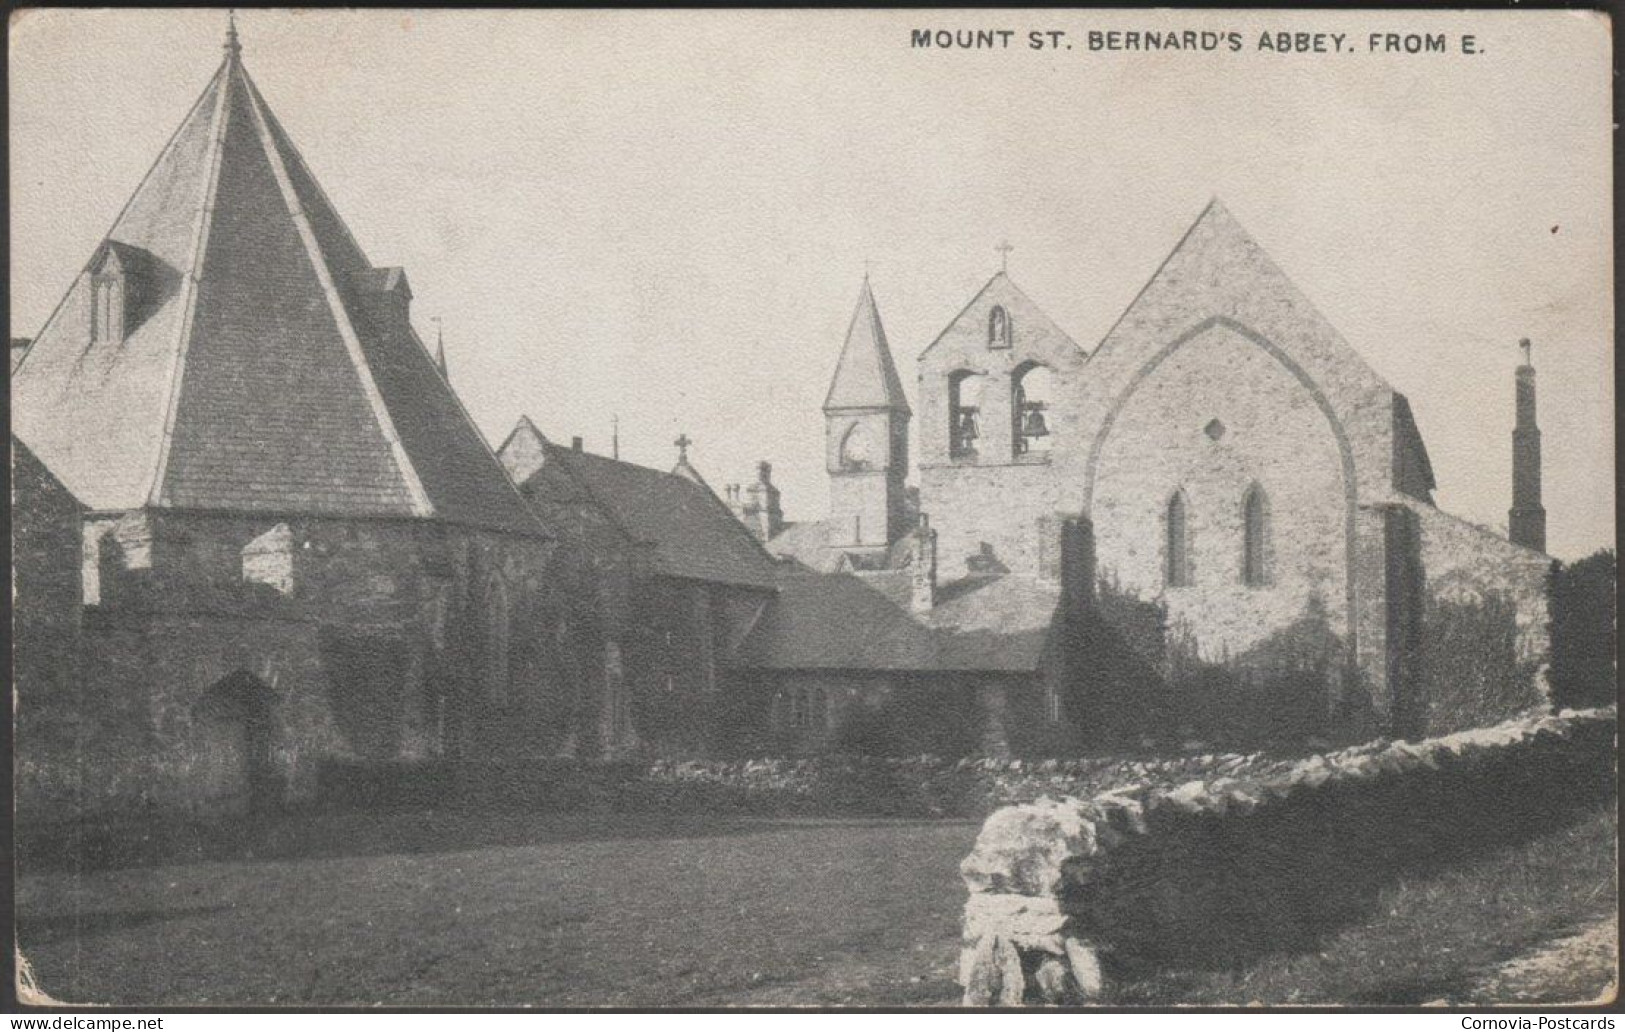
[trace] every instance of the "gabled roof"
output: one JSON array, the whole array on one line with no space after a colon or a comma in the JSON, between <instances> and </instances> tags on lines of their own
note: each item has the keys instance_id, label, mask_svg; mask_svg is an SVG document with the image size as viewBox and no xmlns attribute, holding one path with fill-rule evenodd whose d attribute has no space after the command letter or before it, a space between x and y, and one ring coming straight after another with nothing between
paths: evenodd
<instances>
[{"instance_id":1,"label":"gabled roof","mask_svg":"<svg viewBox=\"0 0 1625 1032\"><path fill-rule=\"evenodd\" d=\"M898 373L892 358L869 282L866 275L823 409L827 411L853 409L889 409L906 414L910 412Z\"/></svg>"},{"instance_id":2,"label":"gabled roof","mask_svg":"<svg viewBox=\"0 0 1625 1032\"><path fill-rule=\"evenodd\" d=\"M381 293L411 296L400 270L375 269L358 246L228 44L227 56L15 373L12 388L14 431L89 507L113 511L150 506L213 510L296 512L342 516L432 517L531 535L545 535L405 319L376 303ZM124 339L91 339L91 274L111 251L127 279Z\"/></svg>"},{"instance_id":3,"label":"gabled roof","mask_svg":"<svg viewBox=\"0 0 1625 1032\"><path fill-rule=\"evenodd\" d=\"M994 305L1003 306L1011 316L1017 336L1026 351L1047 346L1068 348L1087 358L1087 352L1063 330L1001 270L993 275L927 347L920 353L922 359L947 338L969 336L981 347L985 342L987 330L985 313Z\"/></svg>"},{"instance_id":4,"label":"gabled roof","mask_svg":"<svg viewBox=\"0 0 1625 1032\"><path fill-rule=\"evenodd\" d=\"M666 576L755 588L775 587L777 564L712 490L687 477L560 446L546 440L526 418L503 445L504 454L537 441L543 449L542 463L529 473L525 488L554 502L579 504L589 500L610 517L631 540L649 547L652 572Z\"/></svg>"},{"instance_id":5,"label":"gabled roof","mask_svg":"<svg viewBox=\"0 0 1625 1032\"><path fill-rule=\"evenodd\" d=\"M1036 670L1042 661L1061 596L1059 587L1016 576L966 578L942 587L935 608L918 617L860 576L847 573L820 574L790 568L781 575L779 592L738 650L733 663L744 669L778 671L1024 673Z\"/></svg>"}]
</instances>

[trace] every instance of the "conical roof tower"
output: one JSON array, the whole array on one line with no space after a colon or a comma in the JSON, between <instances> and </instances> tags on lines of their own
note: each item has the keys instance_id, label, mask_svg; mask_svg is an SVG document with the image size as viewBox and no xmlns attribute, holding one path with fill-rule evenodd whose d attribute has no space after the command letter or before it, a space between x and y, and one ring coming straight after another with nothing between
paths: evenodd
<instances>
[{"instance_id":1,"label":"conical roof tower","mask_svg":"<svg viewBox=\"0 0 1625 1032\"><path fill-rule=\"evenodd\" d=\"M13 431L90 509L119 511L145 507L354 516L429 517L525 534L545 534L449 387L408 319L411 290L401 269L373 267L250 78L233 24L220 66L39 335L12 379Z\"/></svg>"}]
</instances>

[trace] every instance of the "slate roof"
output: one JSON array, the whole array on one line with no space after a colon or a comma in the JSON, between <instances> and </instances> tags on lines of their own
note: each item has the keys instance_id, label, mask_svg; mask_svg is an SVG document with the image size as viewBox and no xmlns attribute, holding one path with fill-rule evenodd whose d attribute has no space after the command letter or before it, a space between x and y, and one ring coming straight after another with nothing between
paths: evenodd
<instances>
[{"instance_id":1,"label":"slate roof","mask_svg":"<svg viewBox=\"0 0 1625 1032\"><path fill-rule=\"evenodd\" d=\"M910 412L888 344L869 282L865 276L859 298L824 406L825 411L845 409L890 409L904 413Z\"/></svg>"},{"instance_id":2,"label":"slate roof","mask_svg":"<svg viewBox=\"0 0 1625 1032\"><path fill-rule=\"evenodd\" d=\"M871 672L956 672L1023 673L1036 671L1041 661L1060 600L1060 587L1013 576L968 578L941 587L935 608L919 618L861 577L846 573L824 574L792 569L781 574L778 594L735 654L734 665L744 669L779 672L812 671Z\"/></svg>"},{"instance_id":3,"label":"slate roof","mask_svg":"<svg viewBox=\"0 0 1625 1032\"><path fill-rule=\"evenodd\" d=\"M821 521L786 522L779 533L764 543L766 548L773 556L786 560L792 560L810 569L822 572L832 572L841 554L828 548L829 523Z\"/></svg>"},{"instance_id":4,"label":"slate roof","mask_svg":"<svg viewBox=\"0 0 1625 1032\"><path fill-rule=\"evenodd\" d=\"M380 291L410 293L399 270L373 268L249 77L234 48L227 56L17 369L12 382L13 430L70 489L93 509L124 510L147 506L354 516L432 517L530 535L546 535L440 374L409 323L380 313ZM93 341L90 323L92 276L111 252L125 272L127 303L123 340Z\"/></svg>"},{"instance_id":5,"label":"slate roof","mask_svg":"<svg viewBox=\"0 0 1625 1032\"><path fill-rule=\"evenodd\" d=\"M578 503L589 498L634 541L649 546L652 572L666 576L771 590L776 584L778 564L710 489L690 478L549 443L524 419L504 445L505 451L520 433L533 433L544 449L545 461L526 481L526 489L551 502Z\"/></svg>"}]
</instances>

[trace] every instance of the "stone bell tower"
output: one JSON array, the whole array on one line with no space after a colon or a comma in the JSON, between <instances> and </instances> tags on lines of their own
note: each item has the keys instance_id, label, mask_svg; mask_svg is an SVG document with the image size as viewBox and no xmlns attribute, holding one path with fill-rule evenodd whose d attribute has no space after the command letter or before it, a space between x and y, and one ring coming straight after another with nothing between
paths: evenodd
<instances>
[{"instance_id":1,"label":"stone bell tower","mask_svg":"<svg viewBox=\"0 0 1625 1032\"><path fill-rule=\"evenodd\" d=\"M834 549L884 549L904 533L904 485L908 461L908 430L911 414L888 346L869 281L866 275L823 410L826 418L826 466L830 479L831 498L828 545Z\"/></svg>"},{"instance_id":2,"label":"stone bell tower","mask_svg":"<svg viewBox=\"0 0 1625 1032\"><path fill-rule=\"evenodd\" d=\"M1516 423L1512 434L1513 454L1513 495L1509 518L1509 538L1514 543L1543 553L1546 545L1546 516L1541 497L1541 439L1536 420L1536 376L1531 357L1532 346L1530 340L1526 338L1520 341L1524 359L1515 372Z\"/></svg>"}]
</instances>

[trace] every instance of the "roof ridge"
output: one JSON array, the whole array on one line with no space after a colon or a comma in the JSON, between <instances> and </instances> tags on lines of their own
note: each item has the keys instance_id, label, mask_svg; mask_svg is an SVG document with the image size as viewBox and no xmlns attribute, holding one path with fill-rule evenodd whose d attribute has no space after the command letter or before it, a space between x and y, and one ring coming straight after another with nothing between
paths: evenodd
<instances>
[{"instance_id":1,"label":"roof ridge","mask_svg":"<svg viewBox=\"0 0 1625 1032\"><path fill-rule=\"evenodd\" d=\"M127 197L101 243L109 242L143 189L176 145L181 135L223 72L226 62L222 60L222 65L205 85L169 137L134 189ZM42 324L34 339L45 336L72 294L71 287L60 299ZM99 243L76 276L74 282L88 273L103 249ZM26 351L17 368L11 370L13 379L27 361Z\"/></svg>"},{"instance_id":2,"label":"roof ridge","mask_svg":"<svg viewBox=\"0 0 1625 1032\"><path fill-rule=\"evenodd\" d=\"M822 408L826 411L881 409L899 410L912 415L890 348L869 279L865 275L858 300L849 323ZM878 377L880 393L885 397L880 404L835 404L837 392L853 379L866 380L871 374L867 369L861 370L847 363L850 357L857 362L859 350L867 350L873 354L860 356L865 359L872 357L874 365L873 375ZM855 348L860 324L867 316L870 349ZM870 385L862 382L858 395L865 395Z\"/></svg>"},{"instance_id":3,"label":"roof ridge","mask_svg":"<svg viewBox=\"0 0 1625 1032\"><path fill-rule=\"evenodd\" d=\"M236 66L246 85L247 106L254 133L269 164L272 174L334 318L345 351L360 380L362 390L412 502L415 516L432 516L435 510L401 438L368 363L348 310L340 294L327 256L323 251L298 197L264 114L262 99L254 89L245 69L239 62Z\"/></svg>"},{"instance_id":4,"label":"roof ridge","mask_svg":"<svg viewBox=\"0 0 1625 1032\"><path fill-rule=\"evenodd\" d=\"M198 286L213 219L221 169L226 122L228 117L232 81L231 70L239 65L229 53L216 78L222 78L209 133L209 167L203 201L198 213L191 259L185 274L185 295L171 365L165 411L151 483L147 493L148 505L160 504L171 452L188 349L198 302ZM127 204L141 191L139 186Z\"/></svg>"},{"instance_id":5,"label":"roof ridge","mask_svg":"<svg viewBox=\"0 0 1625 1032\"><path fill-rule=\"evenodd\" d=\"M529 505L514 478L508 474L507 468L473 420L456 391L448 383L446 388L468 428L491 459L493 464L500 472L509 489L526 513L536 520L542 529L551 533L552 528L548 527ZM418 349L423 358L433 364L435 360L417 333L416 328L408 321L407 330L418 345ZM522 415L522 419L528 420L528 416Z\"/></svg>"}]
</instances>

